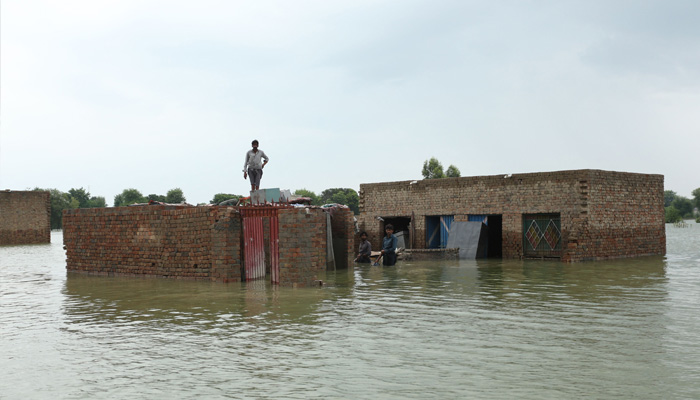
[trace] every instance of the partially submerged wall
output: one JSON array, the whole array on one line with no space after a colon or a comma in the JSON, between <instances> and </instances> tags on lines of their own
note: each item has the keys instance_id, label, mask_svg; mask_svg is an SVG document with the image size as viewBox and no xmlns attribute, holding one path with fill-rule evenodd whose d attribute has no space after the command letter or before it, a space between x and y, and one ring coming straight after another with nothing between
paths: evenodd
<instances>
[{"instance_id":1,"label":"partially submerged wall","mask_svg":"<svg viewBox=\"0 0 700 400\"><path fill-rule=\"evenodd\" d=\"M327 231L326 213L316 210L298 208L280 210L278 214L279 228L280 285L301 287L310 286L327 267L326 259Z\"/></svg>"},{"instance_id":2,"label":"partially submerged wall","mask_svg":"<svg viewBox=\"0 0 700 400\"><path fill-rule=\"evenodd\" d=\"M426 248L426 216L454 215L454 221L466 221L469 215L499 215L502 219L502 257L507 258L521 258L524 254L523 215L559 213L561 223L562 261L574 261L658 254L665 254L665 242L663 196L663 176L594 170L575 170L552 172L392 182L360 185L360 215L358 219L360 229L368 232L374 250L380 248L383 224L376 217L411 217L415 235L412 239L416 248Z\"/></svg>"},{"instance_id":3,"label":"partially submerged wall","mask_svg":"<svg viewBox=\"0 0 700 400\"><path fill-rule=\"evenodd\" d=\"M665 254L666 244L664 198L664 181L662 175L650 175L603 171L591 171L589 175L589 192L585 199L586 203L585 211L589 214L586 222L577 227L583 231L578 236L582 238L577 242L571 236L569 243L571 258L584 260L634 257L636 256Z\"/></svg>"},{"instance_id":4,"label":"partially submerged wall","mask_svg":"<svg viewBox=\"0 0 700 400\"><path fill-rule=\"evenodd\" d=\"M354 223L352 210L345 208L337 208L330 210L295 208L280 210L278 214L279 224L280 285L301 287L312 285L323 271L337 269L345 269L352 265L354 240ZM328 229L326 212L331 214L331 234L333 242L334 262L328 262L327 252L328 246Z\"/></svg>"},{"instance_id":5,"label":"partially submerged wall","mask_svg":"<svg viewBox=\"0 0 700 400\"><path fill-rule=\"evenodd\" d=\"M345 269L352 265L355 257L355 238L356 234L354 220L354 215L351 209L347 208L335 208L330 211L331 215L331 221L333 241L333 246L335 258L335 269Z\"/></svg>"},{"instance_id":6,"label":"partially submerged wall","mask_svg":"<svg viewBox=\"0 0 700 400\"><path fill-rule=\"evenodd\" d=\"M12 191L6 190L0 192L0 245L29 244L50 243L50 218L51 212L50 193L45 191Z\"/></svg>"},{"instance_id":7,"label":"partially submerged wall","mask_svg":"<svg viewBox=\"0 0 700 400\"><path fill-rule=\"evenodd\" d=\"M240 220L234 207L139 206L141 207L128 207L64 210L63 223L64 231L63 238L67 253L67 271L104 275L115 275L165 277L184 279L230 281L240 281Z\"/></svg>"},{"instance_id":8,"label":"partially submerged wall","mask_svg":"<svg viewBox=\"0 0 700 400\"><path fill-rule=\"evenodd\" d=\"M221 206L207 207L173 206L137 206L129 207L64 210L63 222L68 271L101 275L144 276L231 282L240 281L244 276L243 222L238 208ZM327 213L331 210L275 207L279 229L279 284L287 286L310 286L327 267ZM352 212L348 209L336 209L331 224L333 241L340 250L335 258L337 268L347 267L352 247ZM257 248L269 246L270 236L266 235ZM271 223L268 217L267 230Z\"/></svg>"}]
</instances>

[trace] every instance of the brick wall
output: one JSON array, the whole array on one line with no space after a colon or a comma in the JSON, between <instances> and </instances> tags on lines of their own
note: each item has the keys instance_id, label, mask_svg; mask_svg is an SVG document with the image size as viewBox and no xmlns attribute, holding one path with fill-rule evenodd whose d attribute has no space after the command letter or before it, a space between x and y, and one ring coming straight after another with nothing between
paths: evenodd
<instances>
[{"instance_id":1,"label":"brick wall","mask_svg":"<svg viewBox=\"0 0 700 400\"><path fill-rule=\"evenodd\" d=\"M280 209L278 213L279 233L280 279L280 285L298 287L311 286L318 277L320 273L326 270L326 214L319 209L291 208L289 209Z\"/></svg>"},{"instance_id":2,"label":"brick wall","mask_svg":"<svg viewBox=\"0 0 700 400\"><path fill-rule=\"evenodd\" d=\"M518 258L523 256L522 220L524 214L560 213L563 247L561 258L566 261L573 261L665 253L663 198L663 176L592 170L574 170L553 172L457 178L365 184L360 186L360 215L358 219L360 229L368 232L373 248L379 248L382 224L375 217L410 217L414 213L415 235L414 241L416 248L426 248L426 216L454 215L456 221L465 220L469 214L502 215L502 253L504 258Z\"/></svg>"},{"instance_id":3,"label":"brick wall","mask_svg":"<svg viewBox=\"0 0 700 400\"><path fill-rule=\"evenodd\" d=\"M67 267L69 271L106 275L166 277L182 279L240 281L240 219L234 207L188 207L166 206L142 206L67 210L63 214L64 241L67 251Z\"/></svg>"},{"instance_id":4,"label":"brick wall","mask_svg":"<svg viewBox=\"0 0 700 400\"><path fill-rule=\"evenodd\" d=\"M7 191L0 191L0 245L29 244L50 243L50 193L43 191Z\"/></svg>"},{"instance_id":5,"label":"brick wall","mask_svg":"<svg viewBox=\"0 0 700 400\"><path fill-rule=\"evenodd\" d=\"M68 271L91 274L160 277L231 282L242 280L242 219L236 207L135 206L130 207L64 210L63 222ZM326 268L326 237L327 229L326 212L320 209L278 208L280 284L287 286L310 286ZM334 238L340 251L335 260L347 259L354 227L350 209L335 210L331 225ZM270 218L265 218L265 251L269 253L269 234Z\"/></svg>"},{"instance_id":6,"label":"brick wall","mask_svg":"<svg viewBox=\"0 0 700 400\"><path fill-rule=\"evenodd\" d=\"M586 207L581 210L583 215L588 214L587 223L578 225L583 231L580 235L582 239L569 251L571 259L605 259L664 254L666 246L664 200L663 192L664 186L663 177L658 175L648 175L598 171L592 171L589 175L588 192ZM586 185L582 184L581 188L585 191ZM573 244L575 240L569 240Z\"/></svg>"},{"instance_id":7,"label":"brick wall","mask_svg":"<svg viewBox=\"0 0 700 400\"><path fill-rule=\"evenodd\" d=\"M351 209L347 208L334 208L332 212L331 224L333 241L334 253L337 269L344 269L352 265L355 257L355 238L354 215Z\"/></svg>"}]
</instances>

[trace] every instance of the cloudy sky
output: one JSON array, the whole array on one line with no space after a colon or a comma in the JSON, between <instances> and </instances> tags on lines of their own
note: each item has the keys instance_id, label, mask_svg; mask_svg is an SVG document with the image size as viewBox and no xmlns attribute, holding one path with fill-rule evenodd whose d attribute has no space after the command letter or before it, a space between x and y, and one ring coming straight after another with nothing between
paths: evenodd
<instances>
[{"instance_id":1,"label":"cloudy sky","mask_svg":"<svg viewBox=\"0 0 700 400\"><path fill-rule=\"evenodd\" d=\"M216 193L246 194L250 186L242 177L243 157L253 138L270 157L261 186L319 191L340 186L359 190L360 183L420 179L422 163L434 155L446 166L453 164L466 176L591 168L665 175L665 188L687 197L700 183L700 7L699 1L560 1L414 1L408 0L284 1L44 1L3 1L0 9L0 189L55 188L64 191L81 186L112 204L114 196L128 187L159 195L179 186L190 203L208 202Z\"/></svg>"}]
</instances>

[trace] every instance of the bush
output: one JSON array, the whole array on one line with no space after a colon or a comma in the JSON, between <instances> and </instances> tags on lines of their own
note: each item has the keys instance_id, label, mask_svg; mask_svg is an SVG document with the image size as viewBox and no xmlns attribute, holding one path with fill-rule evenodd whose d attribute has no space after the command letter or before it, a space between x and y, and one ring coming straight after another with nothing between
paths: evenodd
<instances>
[{"instance_id":1,"label":"bush","mask_svg":"<svg viewBox=\"0 0 700 400\"><path fill-rule=\"evenodd\" d=\"M665 215L666 223L673 223L682 221L682 217L680 212L675 208L672 206L670 206L665 208Z\"/></svg>"}]
</instances>

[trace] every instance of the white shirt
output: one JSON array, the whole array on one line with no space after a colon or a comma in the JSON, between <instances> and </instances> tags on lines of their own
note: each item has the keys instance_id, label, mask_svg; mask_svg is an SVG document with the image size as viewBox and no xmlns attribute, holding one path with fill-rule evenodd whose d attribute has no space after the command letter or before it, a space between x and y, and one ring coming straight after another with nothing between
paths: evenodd
<instances>
[{"instance_id":1,"label":"white shirt","mask_svg":"<svg viewBox=\"0 0 700 400\"><path fill-rule=\"evenodd\" d=\"M266 162L270 160L263 151L259 149L256 153L251 149L246 153L243 172L247 173L248 169L262 169L262 158Z\"/></svg>"}]
</instances>

